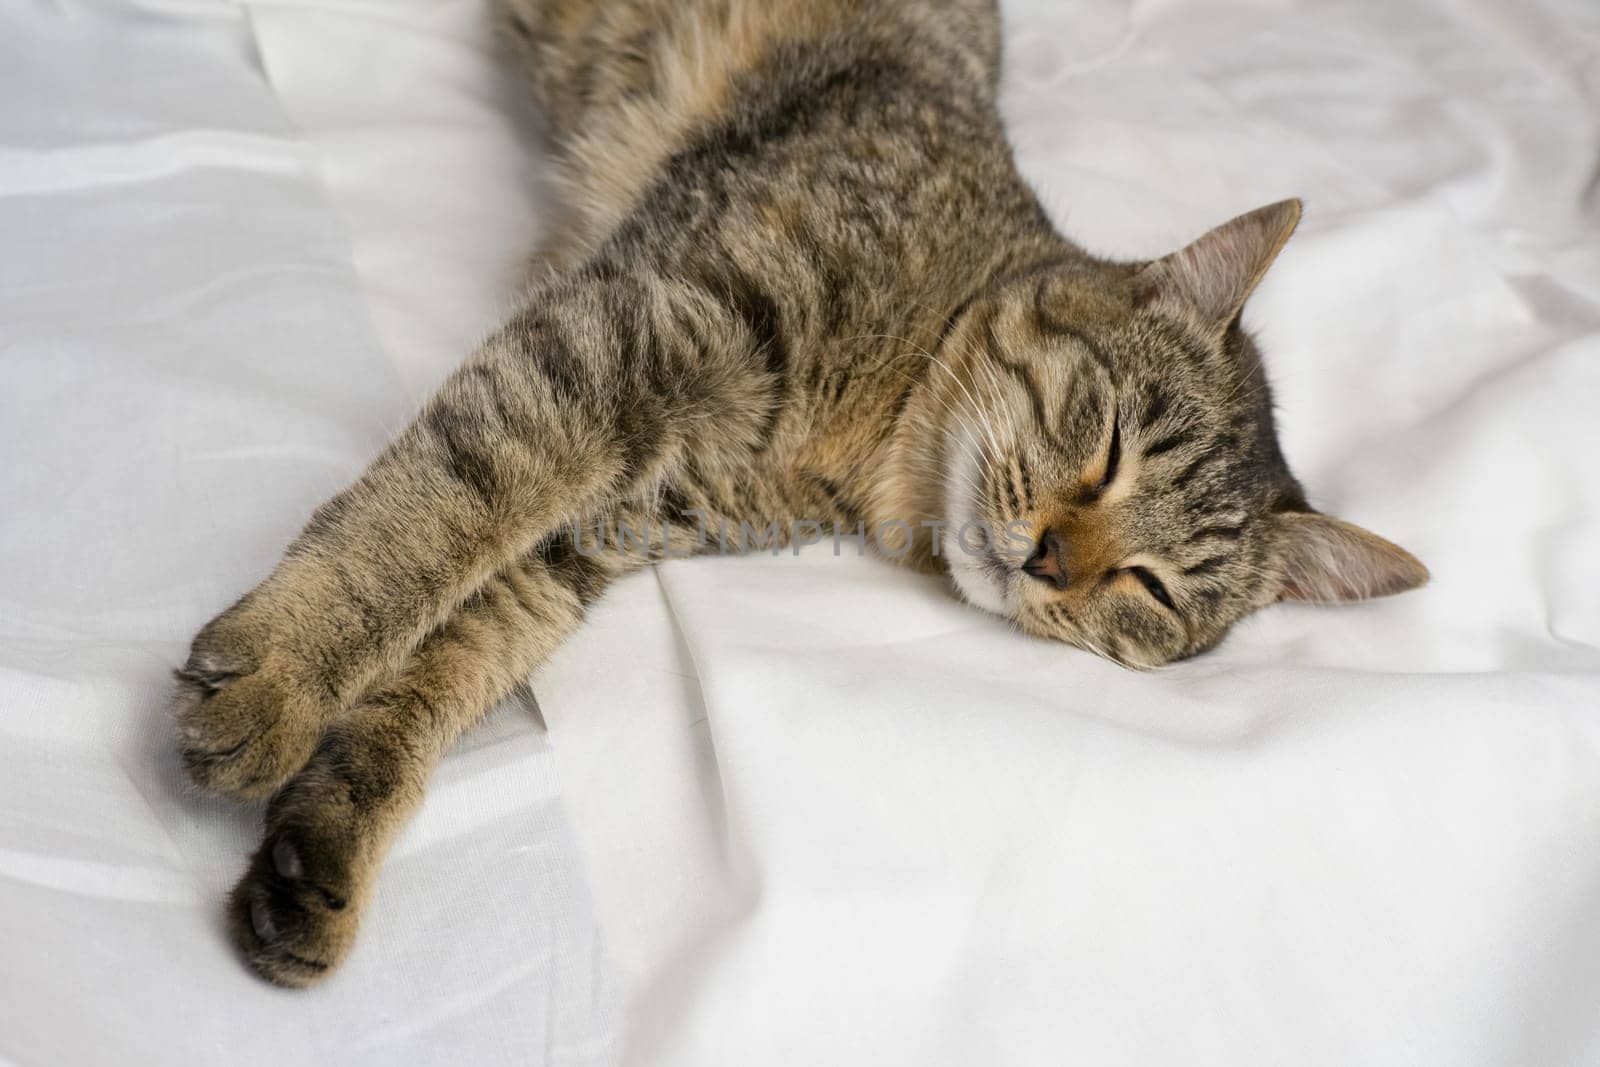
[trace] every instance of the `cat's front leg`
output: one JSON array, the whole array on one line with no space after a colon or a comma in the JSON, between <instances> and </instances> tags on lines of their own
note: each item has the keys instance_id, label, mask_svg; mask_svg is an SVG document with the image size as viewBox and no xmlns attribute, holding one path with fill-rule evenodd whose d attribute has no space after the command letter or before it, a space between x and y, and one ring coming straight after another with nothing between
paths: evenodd
<instances>
[{"instance_id":1,"label":"cat's front leg","mask_svg":"<svg viewBox=\"0 0 1600 1067\"><path fill-rule=\"evenodd\" d=\"M647 490L691 458L713 468L759 445L776 392L771 373L753 354L759 342L748 318L702 289L617 273L566 280L504 326L456 371L418 417L351 488L321 506L270 577L196 635L175 703L185 764L200 785L242 798L267 796L307 762L328 724L372 686L391 676L420 641L494 574L566 522Z\"/></svg>"},{"instance_id":2,"label":"cat's front leg","mask_svg":"<svg viewBox=\"0 0 1600 1067\"><path fill-rule=\"evenodd\" d=\"M584 611L616 576L643 563L644 557L591 546L581 553L572 533L563 530L490 579L423 642L393 679L373 689L324 733L309 762L273 798L267 809L265 837L230 901L232 936L253 970L277 984L299 987L322 980L351 950L388 847L421 802L424 788L441 756L457 737L538 667L577 624Z\"/></svg>"}]
</instances>

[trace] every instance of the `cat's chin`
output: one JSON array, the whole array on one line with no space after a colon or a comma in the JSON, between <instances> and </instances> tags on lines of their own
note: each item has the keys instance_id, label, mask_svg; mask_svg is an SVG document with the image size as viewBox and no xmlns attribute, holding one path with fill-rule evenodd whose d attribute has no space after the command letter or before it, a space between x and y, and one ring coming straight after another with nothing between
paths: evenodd
<instances>
[{"instance_id":1,"label":"cat's chin","mask_svg":"<svg viewBox=\"0 0 1600 1067\"><path fill-rule=\"evenodd\" d=\"M981 448L970 424L962 423L944 439L945 478L943 487L947 529L954 531L965 530L971 523L979 521L979 510L972 498L973 488L981 483ZM947 569L961 598L981 610L1002 617L1009 616L1009 577L1005 566L988 545L979 555L967 554L960 545L958 536L954 543L948 542Z\"/></svg>"},{"instance_id":2,"label":"cat's chin","mask_svg":"<svg viewBox=\"0 0 1600 1067\"><path fill-rule=\"evenodd\" d=\"M1007 580L1001 575L996 574L992 568L975 561L953 561L950 570L951 577L962 599L979 609L995 615L1004 617L1010 615L1007 593Z\"/></svg>"}]
</instances>

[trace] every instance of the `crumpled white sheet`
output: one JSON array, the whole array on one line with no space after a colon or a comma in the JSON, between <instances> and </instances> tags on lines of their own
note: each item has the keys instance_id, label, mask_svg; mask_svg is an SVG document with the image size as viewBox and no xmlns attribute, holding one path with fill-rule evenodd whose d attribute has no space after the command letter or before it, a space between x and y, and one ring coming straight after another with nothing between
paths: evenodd
<instances>
[{"instance_id":1,"label":"crumpled white sheet","mask_svg":"<svg viewBox=\"0 0 1600 1067\"><path fill-rule=\"evenodd\" d=\"M518 89L490 65L479 0L340 0L333 3L103 2L14 5L0 40L0 1022L0 1057L17 1062L603 1062L651 1064L1600 1063L1600 620L1594 413L1600 357L1600 19L1587 1L1008 2L1007 110L1023 164L1071 233L1107 254L1158 254L1237 211L1290 194L1307 198L1307 219L1251 305L1278 387L1287 449L1318 502L1413 548L1436 574L1423 593L1351 609L1273 608L1203 660L1143 677L1008 632L924 580L849 554L671 563L624 583L536 683L556 754L521 709L505 711L448 758L422 815L397 846L361 944L341 974L313 993L284 994L246 976L221 937L217 906L256 837L255 814L184 793L160 706L167 673L194 627L265 571L312 505L354 474L421 395L494 319L543 209L538 161Z\"/></svg>"}]
</instances>

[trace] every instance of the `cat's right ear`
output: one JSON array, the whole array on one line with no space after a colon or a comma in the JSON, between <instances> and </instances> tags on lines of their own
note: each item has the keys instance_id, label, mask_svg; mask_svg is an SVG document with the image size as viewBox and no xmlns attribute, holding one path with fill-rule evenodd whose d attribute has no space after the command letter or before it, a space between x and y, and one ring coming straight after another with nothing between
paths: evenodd
<instances>
[{"instance_id":1,"label":"cat's right ear","mask_svg":"<svg viewBox=\"0 0 1600 1067\"><path fill-rule=\"evenodd\" d=\"M1139 305L1160 307L1179 316L1193 316L1204 328L1220 335L1232 322L1298 224L1302 204L1296 198L1261 207L1214 228L1183 249L1143 267L1135 278L1135 300Z\"/></svg>"}]
</instances>

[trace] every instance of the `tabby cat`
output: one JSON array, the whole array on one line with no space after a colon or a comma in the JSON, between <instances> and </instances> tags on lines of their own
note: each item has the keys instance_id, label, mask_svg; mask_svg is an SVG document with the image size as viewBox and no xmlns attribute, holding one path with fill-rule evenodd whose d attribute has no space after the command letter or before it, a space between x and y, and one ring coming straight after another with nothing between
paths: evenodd
<instances>
[{"instance_id":1,"label":"tabby cat","mask_svg":"<svg viewBox=\"0 0 1600 1067\"><path fill-rule=\"evenodd\" d=\"M841 530L889 531L878 547L901 564L947 575L964 599L1029 631L1143 669L1208 650L1244 615L1282 598L1338 602L1411 589L1428 576L1414 557L1372 533L1312 510L1281 455L1259 354L1240 324L1241 307L1299 220L1295 200L1256 209L1156 262L1109 262L1060 236L1015 167L996 108L999 37L995 0L502 0L504 23L559 137L569 209L519 310L468 358L354 485L320 506L269 577L201 631L179 676L176 711L185 766L201 786L232 798L268 798L265 839L231 900L232 931L251 967L271 981L298 987L321 980L348 954L383 855L451 742L539 667L614 578L656 556L726 549L703 530L822 522ZM644 549L604 535L622 525L653 531Z\"/></svg>"}]
</instances>

